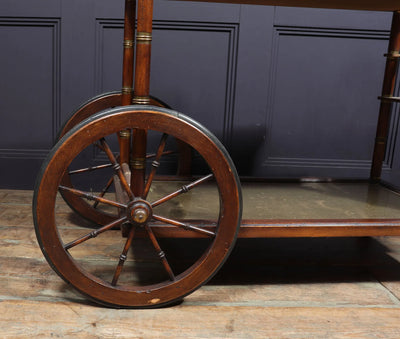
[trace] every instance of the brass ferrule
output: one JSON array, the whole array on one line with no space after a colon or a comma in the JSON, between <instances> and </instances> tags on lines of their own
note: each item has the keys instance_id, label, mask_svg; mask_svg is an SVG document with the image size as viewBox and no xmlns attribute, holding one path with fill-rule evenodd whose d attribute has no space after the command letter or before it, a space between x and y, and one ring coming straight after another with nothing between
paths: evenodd
<instances>
[{"instance_id":1,"label":"brass ferrule","mask_svg":"<svg viewBox=\"0 0 400 339\"><path fill-rule=\"evenodd\" d=\"M152 38L152 33L144 32L137 32L136 36L136 40L137 44L151 44Z\"/></svg>"},{"instance_id":2,"label":"brass ferrule","mask_svg":"<svg viewBox=\"0 0 400 339\"><path fill-rule=\"evenodd\" d=\"M130 138L131 134L130 130L123 130L119 132L120 139L121 138L126 139Z\"/></svg>"},{"instance_id":3,"label":"brass ferrule","mask_svg":"<svg viewBox=\"0 0 400 339\"><path fill-rule=\"evenodd\" d=\"M400 51L392 51L384 55L386 57L389 59L399 59L400 57Z\"/></svg>"},{"instance_id":4,"label":"brass ferrule","mask_svg":"<svg viewBox=\"0 0 400 339\"><path fill-rule=\"evenodd\" d=\"M134 41L132 40L124 40L123 45L125 49L133 48L134 46Z\"/></svg>"},{"instance_id":5,"label":"brass ferrule","mask_svg":"<svg viewBox=\"0 0 400 339\"><path fill-rule=\"evenodd\" d=\"M130 163L132 169L141 170L145 169L145 158L135 158L131 160Z\"/></svg>"},{"instance_id":6,"label":"brass ferrule","mask_svg":"<svg viewBox=\"0 0 400 339\"><path fill-rule=\"evenodd\" d=\"M122 94L131 94L133 92L133 88L131 87L122 87L122 91L121 89Z\"/></svg>"},{"instance_id":7,"label":"brass ferrule","mask_svg":"<svg viewBox=\"0 0 400 339\"><path fill-rule=\"evenodd\" d=\"M389 95L384 95L377 98L383 102L383 103L387 103L400 102L400 97L396 97Z\"/></svg>"},{"instance_id":8,"label":"brass ferrule","mask_svg":"<svg viewBox=\"0 0 400 339\"><path fill-rule=\"evenodd\" d=\"M146 105L150 103L150 97L146 96L134 96L132 100L132 101L133 104L137 104Z\"/></svg>"},{"instance_id":9,"label":"brass ferrule","mask_svg":"<svg viewBox=\"0 0 400 339\"><path fill-rule=\"evenodd\" d=\"M384 137L378 137L375 139L375 143L378 144L386 144L386 138Z\"/></svg>"}]
</instances>

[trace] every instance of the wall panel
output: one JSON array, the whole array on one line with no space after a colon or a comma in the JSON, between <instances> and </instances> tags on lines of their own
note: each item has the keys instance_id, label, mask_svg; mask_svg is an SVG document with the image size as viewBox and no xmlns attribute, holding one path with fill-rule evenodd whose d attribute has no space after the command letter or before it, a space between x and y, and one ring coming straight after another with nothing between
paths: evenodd
<instances>
[{"instance_id":1,"label":"wall panel","mask_svg":"<svg viewBox=\"0 0 400 339\"><path fill-rule=\"evenodd\" d=\"M202 22L190 23L183 21L155 20L153 24L153 39L151 77L151 93L175 109L189 115L202 123L224 140L230 137L232 126L236 74L238 35L239 25L232 23L212 23ZM122 52L120 47L123 33L123 22L119 20L102 18L96 20L96 57L95 88L97 93L101 93L119 89L121 81L122 63Z\"/></svg>"},{"instance_id":2,"label":"wall panel","mask_svg":"<svg viewBox=\"0 0 400 339\"><path fill-rule=\"evenodd\" d=\"M228 148L241 175L269 177L298 177L309 176L367 178L369 172L382 77L391 14L383 13L232 5L222 4L179 2L155 0L152 59L151 92L173 108L198 120L217 135ZM48 152L61 125L81 103L102 92L121 89L123 1L107 0L38 0L34 2L6 0L0 3L0 42L3 48L0 57L1 90L0 111L0 187L31 188L40 164ZM394 111L384 171L386 180L400 183L400 167L397 105Z\"/></svg>"},{"instance_id":3,"label":"wall panel","mask_svg":"<svg viewBox=\"0 0 400 339\"><path fill-rule=\"evenodd\" d=\"M294 175L307 176L347 176L368 176L373 148L379 104L377 97L380 91L384 62L382 53L387 43L388 33L380 31L318 28L283 26L274 26L273 58L270 76L269 107L266 117L266 144L264 150L266 157L262 165L268 174L285 177Z\"/></svg>"},{"instance_id":4,"label":"wall panel","mask_svg":"<svg viewBox=\"0 0 400 339\"><path fill-rule=\"evenodd\" d=\"M11 182L17 187L20 185L25 186L27 180L32 185L33 176L31 170L32 159L43 159L51 148L60 120L60 20L56 19L17 17L13 18L0 18L0 40L2 44L2 52L0 56L0 72L1 76L0 89L1 96L0 105L0 156L1 168L0 173L1 181L7 184ZM15 169L25 163L25 169ZM21 172L20 176L15 176L17 172ZM37 165L33 168L37 169Z\"/></svg>"}]
</instances>

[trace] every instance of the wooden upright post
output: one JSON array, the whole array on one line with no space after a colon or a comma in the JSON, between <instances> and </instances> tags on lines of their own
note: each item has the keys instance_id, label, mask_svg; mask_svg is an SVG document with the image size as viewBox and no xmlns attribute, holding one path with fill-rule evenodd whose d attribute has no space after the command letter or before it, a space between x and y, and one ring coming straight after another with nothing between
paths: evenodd
<instances>
[{"instance_id":1,"label":"wooden upright post","mask_svg":"<svg viewBox=\"0 0 400 339\"><path fill-rule=\"evenodd\" d=\"M135 25L136 9L136 0L125 0L125 17L124 21L123 62L123 68L122 91L122 106L130 105L132 101L133 87L133 74L134 52Z\"/></svg>"},{"instance_id":2,"label":"wooden upright post","mask_svg":"<svg viewBox=\"0 0 400 339\"><path fill-rule=\"evenodd\" d=\"M123 106L130 105L132 101L133 83L133 74L134 52L134 43L136 8L136 0L125 0L124 36L123 47L123 67L121 99L121 105ZM124 130L119 133L120 159L120 164L124 163L129 164L130 160L130 154L131 132L130 130Z\"/></svg>"},{"instance_id":3,"label":"wooden upright post","mask_svg":"<svg viewBox=\"0 0 400 339\"><path fill-rule=\"evenodd\" d=\"M392 107L392 103L400 99L393 97L400 54L400 11L394 11L389 44L385 71L382 92L379 116L372 163L370 177L371 181L379 181L381 176L382 169L382 165L385 155L388 134Z\"/></svg>"},{"instance_id":4,"label":"wooden upright post","mask_svg":"<svg viewBox=\"0 0 400 339\"><path fill-rule=\"evenodd\" d=\"M136 56L135 71L133 104L139 104L146 105L150 103L150 73L151 53L152 31L153 7L153 0L138 0L138 9L136 39ZM146 166L146 147L147 131L138 129L133 132L132 141L131 169L132 177L131 186L135 196L143 196Z\"/></svg>"}]
</instances>

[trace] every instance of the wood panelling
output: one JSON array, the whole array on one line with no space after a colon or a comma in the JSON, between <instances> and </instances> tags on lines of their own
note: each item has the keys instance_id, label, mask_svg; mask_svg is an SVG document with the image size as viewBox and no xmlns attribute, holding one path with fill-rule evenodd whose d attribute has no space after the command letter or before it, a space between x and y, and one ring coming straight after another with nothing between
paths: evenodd
<instances>
[{"instance_id":1,"label":"wood panelling","mask_svg":"<svg viewBox=\"0 0 400 339\"><path fill-rule=\"evenodd\" d=\"M51 146L60 121L59 96L60 85L59 66L60 50L59 20L47 19L15 18L11 19L3 18L0 22L0 41L2 41L2 52L0 58L0 72L2 79L0 86L1 97L0 106L0 157L28 158L46 155ZM43 46L41 49L36 46Z\"/></svg>"},{"instance_id":2,"label":"wood panelling","mask_svg":"<svg viewBox=\"0 0 400 339\"><path fill-rule=\"evenodd\" d=\"M61 0L35 0L34 4L31 0L1 0L1 16L10 18L25 17L38 18L49 17L53 17L53 18L61 16Z\"/></svg>"},{"instance_id":3,"label":"wood panelling","mask_svg":"<svg viewBox=\"0 0 400 339\"><path fill-rule=\"evenodd\" d=\"M98 18L95 22L96 30L95 53L95 89L96 93L102 93L121 89L122 59L123 27L124 22L122 19Z\"/></svg>"},{"instance_id":4,"label":"wood panelling","mask_svg":"<svg viewBox=\"0 0 400 339\"><path fill-rule=\"evenodd\" d=\"M177 110L198 120L218 136L227 147L241 175L276 177L322 176L367 178L368 174L379 104L377 98L380 94L390 20L390 13L365 12L206 3L175 2L156 0L154 11L154 29L152 58L151 93ZM102 92L121 89L123 2L104 0L99 1L63 0L52 2L41 0L36 4L41 11L21 1L1 3L0 41L5 48L0 57L2 73L0 111L0 185L4 187L32 187L39 164L50 148L60 125L80 103ZM398 105L395 105L384 170L386 180L400 182L398 147Z\"/></svg>"},{"instance_id":5,"label":"wood panelling","mask_svg":"<svg viewBox=\"0 0 400 339\"><path fill-rule=\"evenodd\" d=\"M229 139L232 133L232 123L234 112L234 107L239 24L233 23L217 23L197 22L189 23L184 21L154 20L153 25L153 41L151 79L151 93L175 109L198 120L206 126L225 142ZM120 87L120 75L122 70L121 59L121 44L123 24L122 20L108 19L96 19L96 65L95 88L98 93L114 90Z\"/></svg>"},{"instance_id":6,"label":"wood panelling","mask_svg":"<svg viewBox=\"0 0 400 339\"><path fill-rule=\"evenodd\" d=\"M284 177L299 176L368 177L376 126L375 128L379 103L376 96L379 92L384 63L383 52L387 43L388 32L365 30L279 26L275 26L272 54L272 68L270 73L269 108L266 117L266 132L265 159L258 171L262 174Z\"/></svg>"}]
</instances>

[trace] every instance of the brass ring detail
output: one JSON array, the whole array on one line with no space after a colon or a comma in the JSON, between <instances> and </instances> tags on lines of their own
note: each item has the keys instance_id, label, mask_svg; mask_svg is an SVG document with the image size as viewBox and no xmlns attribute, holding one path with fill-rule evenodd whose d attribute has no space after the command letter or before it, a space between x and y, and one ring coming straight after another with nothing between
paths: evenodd
<instances>
[{"instance_id":1,"label":"brass ring detail","mask_svg":"<svg viewBox=\"0 0 400 339\"><path fill-rule=\"evenodd\" d=\"M383 102L383 103L387 103L400 102L400 97L396 97L389 95L384 95L377 98Z\"/></svg>"},{"instance_id":2,"label":"brass ring detail","mask_svg":"<svg viewBox=\"0 0 400 339\"><path fill-rule=\"evenodd\" d=\"M151 44L152 38L152 33L146 32L139 32L136 34L136 38L137 44Z\"/></svg>"},{"instance_id":3,"label":"brass ring detail","mask_svg":"<svg viewBox=\"0 0 400 339\"><path fill-rule=\"evenodd\" d=\"M150 103L150 97L146 96L136 96L132 99L132 103L135 104L139 104L146 105Z\"/></svg>"},{"instance_id":4,"label":"brass ring detail","mask_svg":"<svg viewBox=\"0 0 400 339\"><path fill-rule=\"evenodd\" d=\"M140 170L145 169L145 158L135 158L130 161L131 168L133 169Z\"/></svg>"},{"instance_id":5,"label":"brass ring detail","mask_svg":"<svg viewBox=\"0 0 400 339\"><path fill-rule=\"evenodd\" d=\"M123 45L125 49L133 48L134 46L134 41L132 40L124 40Z\"/></svg>"},{"instance_id":6,"label":"brass ring detail","mask_svg":"<svg viewBox=\"0 0 400 339\"><path fill-rule=\"evenodd\" d=\"M389 59L399 59L400 57L400 51L392 51L384 55L386 57Z\"/></svg>"},{"instance_id":7,"label":"brass ring detail","mask_svg":"<svg viewBox=\"0 0 400 339\"><path fill-rule=\"evenodd\" d=\"M133 92L133 88L131 87L122 87L122 91L121 89L122 94L131 94Z\"/></svg>"},{"instance_id":8,"label":"brass ring detail","mask_svg":"<svg viewBox=\"0 0 400 339\"><path fill-rule=\"evenodd\" d=\"M385 145L387 140L385 137L378 137L375 139L375 143L379 145Z\"/></svg>"},{"instance_id":9,"label":"brass ring detail","mask_svg":"<svg viewBox=\"0 0 400 339\"><path fill-rule=\"evenodd\" d=\"M130 138L131 134L130 130L122 130L124 131L120 131L119 134L120 137L126 139Z\"/></svg>"}]
</instances>

